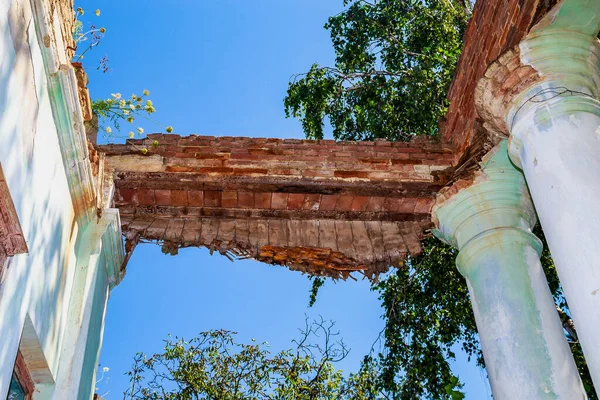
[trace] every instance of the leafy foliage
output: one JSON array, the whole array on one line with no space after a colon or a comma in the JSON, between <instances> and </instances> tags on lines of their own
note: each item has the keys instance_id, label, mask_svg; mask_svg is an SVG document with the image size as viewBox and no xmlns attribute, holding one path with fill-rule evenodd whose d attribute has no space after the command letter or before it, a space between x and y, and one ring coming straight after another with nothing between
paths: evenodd
<instances>
[{"instance_id":1,"label":"leafy foliage","mask_svg":"<svg viewBox=\"0 0 600 400\"><path fill-rule=\"evenodd\" d=\"M433 135L437 133L437 123L447 110L446 94L462 47L462 36L470 11L470 2L458 0L372 0L344 0L346 10L328 20L325 28L329 30L336 56L335 67L325 67L314 64L307 73L298 75L290 82L284 103L287 116L298 117L308 138L323 138L324 119L328 118L332 126L335 139L370 140L377 138L406 140L415 135Z\"/></svg>"},{"instance_id":2,"label":"leafy foliage","mask_svg":"<svg viewBox=\"0 0 600 400\"><path fill-rule=\"evenodd\" d=\"M152 101L146 98L151 93L147 90L143 90L142 95L132 94L130 99L124 98L120 93L112 94L110 98L92 101L92 111L99 116L100 121L100 125L109 138L114 134L111 125L118 131L120 131L122 122L126 122L132 126L135 131L129 131L128 138L134 138L136 133L141 136L144 132L143 128L137 125L136 118L143 118L164 129L167 133L171 133L174 129L170 126L164 127L149 116L156 111Z\"/></svg>"},{"instance_id":3,"label":"leafy foliage","mask_svg":"<svg viewBox=\"0 0 600 400\"><path fill-rule=\"evenodd\" d=\"M456 250L434 238L430 238L423 243L424 251L421 256L409 259L406 265L372 288L379 292L385 314L384 344L386 350L380 355L382 388L394 394L396 399L414 399L421 398L444 399L461 399L463 395L459 390L462 385L451 369L449 361L455 358L453 348L458 344L471 357L476 358L478 365L483 366L483 362L466 282L455 267Z\"/></svg>"},{"instance_id":4,"label":"leafy foliage","mask_svg":"<svg viewBox=\"0 0 600 400\"><path fill-rule=\"evenodd\" d=\"M300 339L293 341L295 348L272 354L266 342L261 343L241 344L235 342L235 333L223 330L206 331L189 341L182 339L166 340L163 352L148 357L141 353L135 357L132 369L129 373L130 387L124 394L124 399L216 399L223 400L266 399L280 400L345 399L360 400L383 399L374 384L376 375L370 363L365 362L359 372L346 377L333 365L347 356L348 351L343 342L336 340L338 334L332 331L334 324L322 321L306 325ZM313 338L319 338L319 343L310 343Z\"/></svg>"},{"instance_id":5,"label":"leafy foliage","mask_svg":"<svg viewBox=\"0 0 600 400\"><path fill-rule=\"evenodd\" d=\"M322 277L313 276L309 276L309 280L312 280L312 284L310 294L309 303L308 307L312 307L315 304L320 287L322 287L325 281L326 280Z\"/></svg>"}]
</instances>

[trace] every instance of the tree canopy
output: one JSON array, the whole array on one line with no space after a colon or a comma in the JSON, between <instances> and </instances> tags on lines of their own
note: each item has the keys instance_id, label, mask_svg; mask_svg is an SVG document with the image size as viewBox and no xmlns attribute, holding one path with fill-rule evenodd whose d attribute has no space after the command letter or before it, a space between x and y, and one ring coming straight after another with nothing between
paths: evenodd
<instances>
[{"instance_id":1,"label":"tree canopy","mask_svg":"<svg viewBox=\"0 0 600 400\"><path fill-rule=\"evenodd\" d=\"M349 400L373 400L385 398L375 385L376 374L369 361L365 360L361 369L356 373L344 376L341 370L335 369L335 363L346 357L348 350L342 341L338 339L339 332L333 331L334 323L322 321L307 324L299 339L293 341L294 347L288 350L272 353L267 342L258 343L253 339L250 344L236 343L236 333L223 330L207 331L188 341L181 339L166 339L163 352L148 356L140 353L135 357L132 369L129 373L130 386L124 393L124 399L174 399L181 400L204 399L233 400L310 400L314 399Z\"/></svg>"},{"instance_id":2,"label":"tree canopy","mask_svg":"<svg viewBox=\"0 0 600 400\"><path fill-rule=\"evenodd\" d=\"M415 135L433 135L437 133L438 120L447 110L446 94L462 47L462 37L470 12L469 0L344 0L345 10L329 19L325 27L329 30L336 57L333 67L314 64L307 73L296 75L289 84L287 95L284 101L286 115L299 118L308 138L322 139L325 117L331 123L335 139L370 140L377 138L406 140Z\"/></svg>"}]
</instances>

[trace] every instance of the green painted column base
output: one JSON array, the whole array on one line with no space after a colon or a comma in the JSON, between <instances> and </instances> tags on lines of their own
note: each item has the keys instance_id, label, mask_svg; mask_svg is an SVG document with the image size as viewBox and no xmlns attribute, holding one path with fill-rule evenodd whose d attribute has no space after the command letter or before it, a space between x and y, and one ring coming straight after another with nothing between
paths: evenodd
<instances>
[{"instance_id":1,"label":"green painted column base","mask_svg":"<svg viewBox=\"0 0 600 400\"><path fill-rule=\"evenodd\" d=\"M511 163L508 157L507 144L504 140L481 161L482 168L473 185L433 208L433 214L437 224L436 236L458 248L457 267L467 281L493 394L495 400L534 399L586 399L585 393L566 340L539 259L543 244L530 232L537 219L523 176Z\"/></svg>"}]
</instances>

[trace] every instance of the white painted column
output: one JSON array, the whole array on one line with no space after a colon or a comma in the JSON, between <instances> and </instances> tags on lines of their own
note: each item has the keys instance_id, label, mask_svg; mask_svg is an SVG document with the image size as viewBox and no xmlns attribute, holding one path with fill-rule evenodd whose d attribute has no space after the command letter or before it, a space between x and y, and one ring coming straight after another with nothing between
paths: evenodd
<instances>
[{"instance_id":1,"label":"white painted column","mask_svg":"<svg viewBox=\"0 0 600 400\"><path fill-rule=\"evenodd\" d=\"M570 308L591 375L596 387L600 387L600 104L598 100L600 79L600 46L596 36L600 19L600 0L566 0L551 11L550 16L539 24L520 45L520 62L534 70L540 78L515 97L505 120L511 135L509 150L511 159L523 170Z\"/></svg>"},{"instance_id":2,"label":"white painted column","mask_svg":"<svg viewBox=\"0 0 600 400\"><path fill-rule=\"evenodd\" d=\"M519 115L519 120L513 129L513 136L524 139L519 143L514 139L510 154L518 160L523 169L570 308L591 374L596 386L600 386L600 135L597 131L600 126L600 102L580 96L572 96ZM573 112L572 107L580 109ZM569 104L560 104L567 100Z\"/></svg>"},{"instance_id":3,"label":"white painted column","mask_svg":"<svg viewBox=\"0 0 600 400\"><path fill-rule=\"evenodd\" d=\"M108 292L111 287L119 283L119 278L123 276L119 271L123 256L118 210L104 209L103 216L98 222L91 221L79 237L76 244L77 266L69 308L69 314L61 351L59 368L54 391L52 398L58 400L76 398L89 398L93 396L96 368L102 340L103 322L98 325L98 317L104 318L107 302ZM95 350L96 356L89 357ZM105 296L96 296L103 292Z\"/></svg>"},{"instance_id":4,"label":"white painted column","mask_svg":"<svg viewBox=\"0 0 600 400\"><path fill-rule=\"evenodd\" d=\"M494 400L535 399L557 399L574 400L587 398L568 345L539 259L543 244L530 232L536 221L535 212L526 188L523 175L509 162L505 139L482 160L482 168L473 185L446 199L440 196L433 212L438 228L435 235L458 248L457 267L467 281Z\"/></svg>"}]
</instances>

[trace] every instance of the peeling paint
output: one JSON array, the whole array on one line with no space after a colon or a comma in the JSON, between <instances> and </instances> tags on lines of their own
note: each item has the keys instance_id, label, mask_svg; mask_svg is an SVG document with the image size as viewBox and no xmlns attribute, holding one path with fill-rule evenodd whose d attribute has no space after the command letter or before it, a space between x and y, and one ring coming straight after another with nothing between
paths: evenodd
<instances>
[{"instance_id":1,"label":"peeling paint","mask_svg":"<svg viewBox=\"0 0 600 400\"><path fill-rule=\"evenodd\" d=\"M537 399L585 399L586 395L564 335L539 259L542 249L541 243L530 231L536 221L535 211L528 195L523 175L512 165L508 157L507 141L503 140L482 161L481 179L435 206L432 212L437 222L436 236L458 248L457 267L467 280L494 399L509 400L518 398Z\"/></svg>"}]
</instances>

